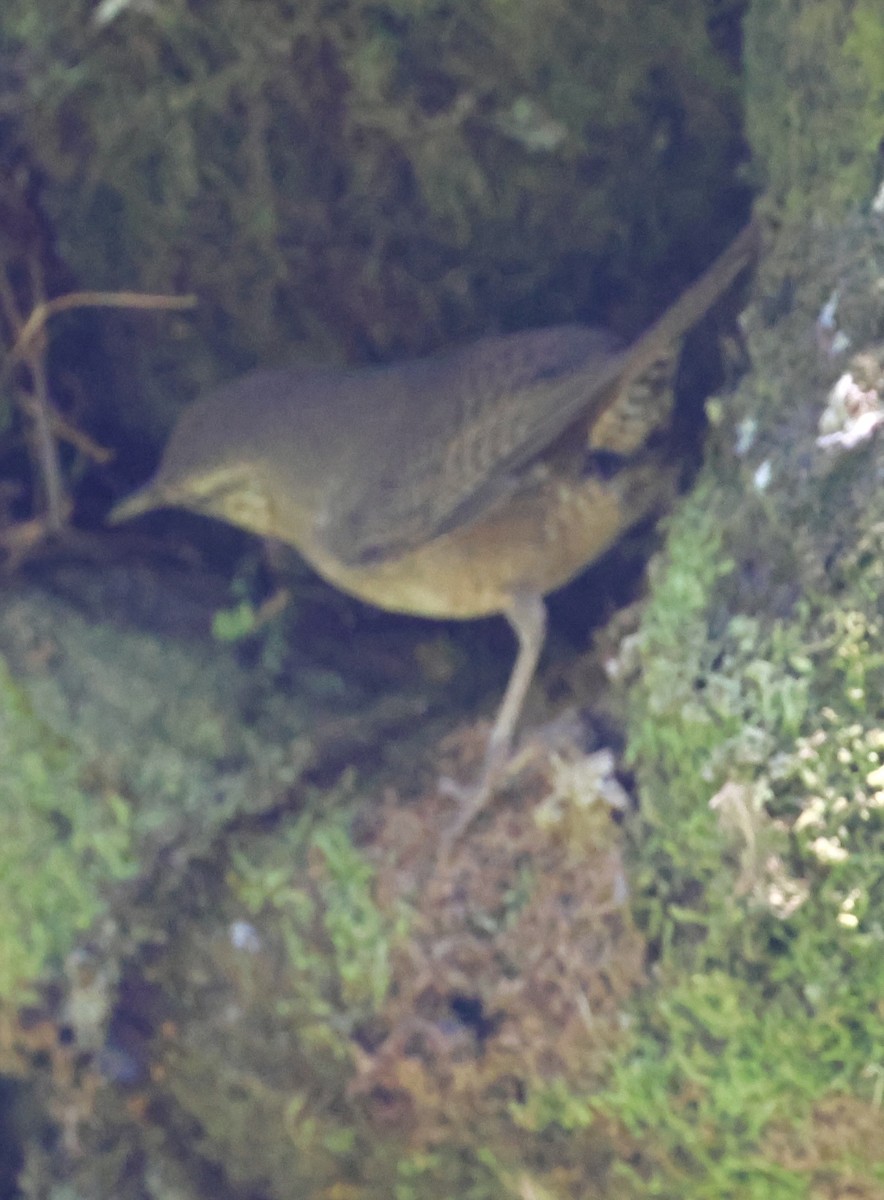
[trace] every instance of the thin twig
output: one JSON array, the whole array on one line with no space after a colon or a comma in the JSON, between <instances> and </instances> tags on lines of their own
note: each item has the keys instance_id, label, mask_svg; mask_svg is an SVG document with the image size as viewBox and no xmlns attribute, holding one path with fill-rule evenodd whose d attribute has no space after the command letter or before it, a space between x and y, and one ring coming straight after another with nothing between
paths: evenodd
<instances>
[{"instance_id":1,"label":"thin twig","mask_svg":"<svg viewBox=\"0 0 884 1200\"><path fill-rule=\"evenodd\" d=\"M51 405L50 410L50 422L53 433L60 440L68 443L98 465L106 465L115 458L115 452L97 442L87 434L77 428ZM17 398L18 405L31 417L35 418L38 405L36 398L32 395L21 394Z\"/></svg>"},{"instance_id":2,"label":"thin twig","mask_svg":"<svg viewBox=\"0 0 884 1200\"><path fill-rule=\"evenodd\" d=\"M32 375L33 394L21 403L33 422L35 464L43 485L46 514L36 523L47 533L56 533L63 529L68 517L69 505L64 486L55 435L65 439L98 462L107 461L111 454L67 422L51 405L45 354L45 340L41 336L50 318L57 313L83 307L105 307L142 309L179 310L193 307L197 303L194 296L92 291L72 292L49 300L45 299L42 266L38 259L32 257L28 264L32 298L36 303L25 321L19 311L14 292L5 272L0 273L0 308L15 340L0 375L0 387L4 384L16 361L25 361Z\"/></svg>"},{"instance_id":3,"label":"thin twig","mask_svg":"<svg viewBox=\"0 0 884 1200\"><path fill-rule=\"evenodd\" d=\"M66 500L57 445L52 432L48 377L43 347L25 343L27 359L34 385L34 400L32 416L35 435L36 453L45 492L46 524L49 533L57 533L63 528L66 520ZM32 296L38 300L36 311L45 305L42 265L37 257L33 255L29 262ZM29 325L27 321L16 343L21 342L22 335Z\"/></svg>"},{"instance_id":4,"label":"thin twig","mask_svg":"<svg viewBox=\"0 0 884 1200\"><path fill-rule=\"evenodd\" d=\"M14 293L7 274L5 270L0 273L0 307L9 325L13 337L18 338L23 327L23 319L16 303Z\"/></svg>"},{"instance_id":5,"label":"thin twig","mask_svg":"<svg viewBox=\"0 0 884 1200\"><path fill-rule=\"evenodd\" d=\"M146 309L179 310L195 307L197 301L194 295L177 296L128 292L112 292L85 291L69 293L37 304L31 312L19 333L10 353L13 362L27 355L31 343L52 316L61 312L83 307L104 307Z\"/></svg>"}]
</instances>

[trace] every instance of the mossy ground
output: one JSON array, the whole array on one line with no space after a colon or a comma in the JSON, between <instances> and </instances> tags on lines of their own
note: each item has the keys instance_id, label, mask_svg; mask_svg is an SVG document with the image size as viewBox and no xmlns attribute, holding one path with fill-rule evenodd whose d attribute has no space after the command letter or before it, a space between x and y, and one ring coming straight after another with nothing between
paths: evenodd
<instances>
[{"instance_id":1,"label":"mossy ground","mask_svg":"<svg viewBox=\"0 0 884 1200\"><path fill-rule=\"evenodd\" d=\"M38 718L4 664L0 663L0 846L0 1008L9 1020L39 978L59 968L78 937L93 927L104 913L112 884L130 878L135 869L128 808L121 796L110 790L94 791L84 773L84 765L73 747L67 745Z\"/></svg>"},{"instance_id":2,"label":"mossy ground","mask_svg":"<svg viewBox=\"0 0 884 1200\"><path fill-rule=\"evenodd\" d=\"M858 369L850 353L783 339L776 324L753 329L754 378L726 411L704 479L670 524L666 553L655 569L650 603L630 653L640 673L630 704L630 754L643 804L635 850L641 924L657 947L656 981L605 1102L656 1148L648 1157L658 1195L789 1197L880 1194L884 1179L881 1065L884 1048L884 894L881 883L884 830L884 656L881 649L884 542L880 437L834 452L816 442L828 391L841 373ZM876 221L852 223L817 260L819 275L784 320L813 332L821 287L842 288L841 328L859 348L882 332L881 298L867 288L884 266L880 231ZM761 282L770 289L794 268L785 248ZM859 1145L851 1131L856 1119L877 1134ZM839 1121L824 1147L816 1141L821 1124ZM769 392L758 408L757 378Z\"/></svg>"},{"instance_id":3,"label":"mossy ground","mask_svg":"<svg viewBox=\"0 0 884 1200\"><path fill-rule=\"evenodd\" d=\"M372 769L337 779L368 718L324 709L315 690L287 694L196 636L123 636L95 619L108 605L61 601L65 579L3 599L0 641L16 677L0 681L0 731L10 752L0 766L17 841L7 844L9 982L51 973L35 1006L4 1020L3 1048L15 1068L28 1067L41 1114L26 1136L25 1196L154 1197L495 1200L873 1198L882 1194L882 728L880 435L834 455L816 445L819 416L837 374L860 370L817 317L834 296L838 330L880 366L882 234L872 220L836 236L829 225L788 226L763 280L752 334L753 382L725 404L704 478L675 518L642 626L621 659L639 668L629 707L629 754L640 804L628 870L607 802L621 790L605 754L539 769L447 860L437 835L452 813L433 790L403 796ZM118 328L103 340L112 364L83 371L128 406L94 404L95 423L160 432L183 397L222 373L299 352L368 360L427 349L466 333L597 315L604 292L612 322L632 330L709 257L695 231L741 194L728 172L739 150L735 75L715 52L708 4L544 5L252 5L227 0L209 26L198 6L9 4L0 19L0 52L29 106L0 136L40 177L52 245L88 285L194 289L212 299L161 336ZM777 213L830 211L872 193L881 60L875 0L845 6L807 0L802 5L749 5L750 126ZM54 347L56 365L75 364L93 326L84 320ZM401 741L401 726L385 715L371 736ZM712 5L725 25L743 5ZM634 300L631 276L657 280ZM84 463L68 454L72 482Z\"/></svg>"}]
</instances>

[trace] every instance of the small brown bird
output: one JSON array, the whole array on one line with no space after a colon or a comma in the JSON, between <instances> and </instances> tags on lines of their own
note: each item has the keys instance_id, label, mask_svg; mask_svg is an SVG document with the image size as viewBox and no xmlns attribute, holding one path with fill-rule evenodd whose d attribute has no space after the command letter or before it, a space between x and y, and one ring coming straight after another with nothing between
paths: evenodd
<instances>
[{"instance_id":1,"label":"small brown bird","mask_svg":"<svg viewBox=\"0 0 884 1200\"><path fill-rule=\"evenodd\" d=\"M571 579L670 492L674 469L659 453L640 451L640 442L660 417L635 400L637 382L672 350L753 257L757 236L751 224L649 330L625 348L609 333L573 324L486 338L436 356L379 367L258 370L209 393L185 410L173 429L156 475L148 485L115 507L108 518L114 523L159 507L176 506L207 514L292 545L331 583L387 610L445 619L504 614L517 636L519 651L490 739L480 792L484 794L507 754L545 636L545 595ZM599 450L629 457L619 472L593 470Z\"/></svg>"}]
</instances>

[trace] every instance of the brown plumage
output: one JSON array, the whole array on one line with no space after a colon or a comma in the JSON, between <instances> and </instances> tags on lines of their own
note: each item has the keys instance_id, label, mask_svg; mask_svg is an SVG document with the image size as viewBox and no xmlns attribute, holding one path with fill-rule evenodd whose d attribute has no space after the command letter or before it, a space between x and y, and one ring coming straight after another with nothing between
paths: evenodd
<instances>
[{"instance_id":1,"label":"brown plumage","mask_svg":"<svg viewBox=\"0 0 884 1200\"><path fill-rule=\"evenodd\" d=\"M154 480L111 512L113 522L162 506L178 506L214 516L293 545L329 582L388 610L441 618L471 618L499 612L508 618L520 643L517 659L491 736L485 780L507 752L546 631L543 596L568 581L671 492L673 473L663 454L640 450L645 432L661 420L639 385L752 259L757 233L751 224L686 292L639 338L625 348L605 332L573 324L486 338L437 356L380 367L258 370L194 402L176 422ZM631 456L614 474L586 469L598 449Z\"/></svg>"}]
</instances>

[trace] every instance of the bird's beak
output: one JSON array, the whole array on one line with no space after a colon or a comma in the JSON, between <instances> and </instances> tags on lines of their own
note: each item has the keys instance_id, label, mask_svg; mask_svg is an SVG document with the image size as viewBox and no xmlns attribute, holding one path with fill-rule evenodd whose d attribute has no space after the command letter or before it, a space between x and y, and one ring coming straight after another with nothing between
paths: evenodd
<instances>
[{"instance_id":1,"label":"bird's beak","mask_svg":"<svg viewBox=\"0 0 884 1200\"><path fill-rule=\"evenodd\" d=\"M166 501L162 492L156 485L151 483L116 504L110 511L105 519L107 524L117 524L165 505Z\"/></svg>"}]
</instances>

